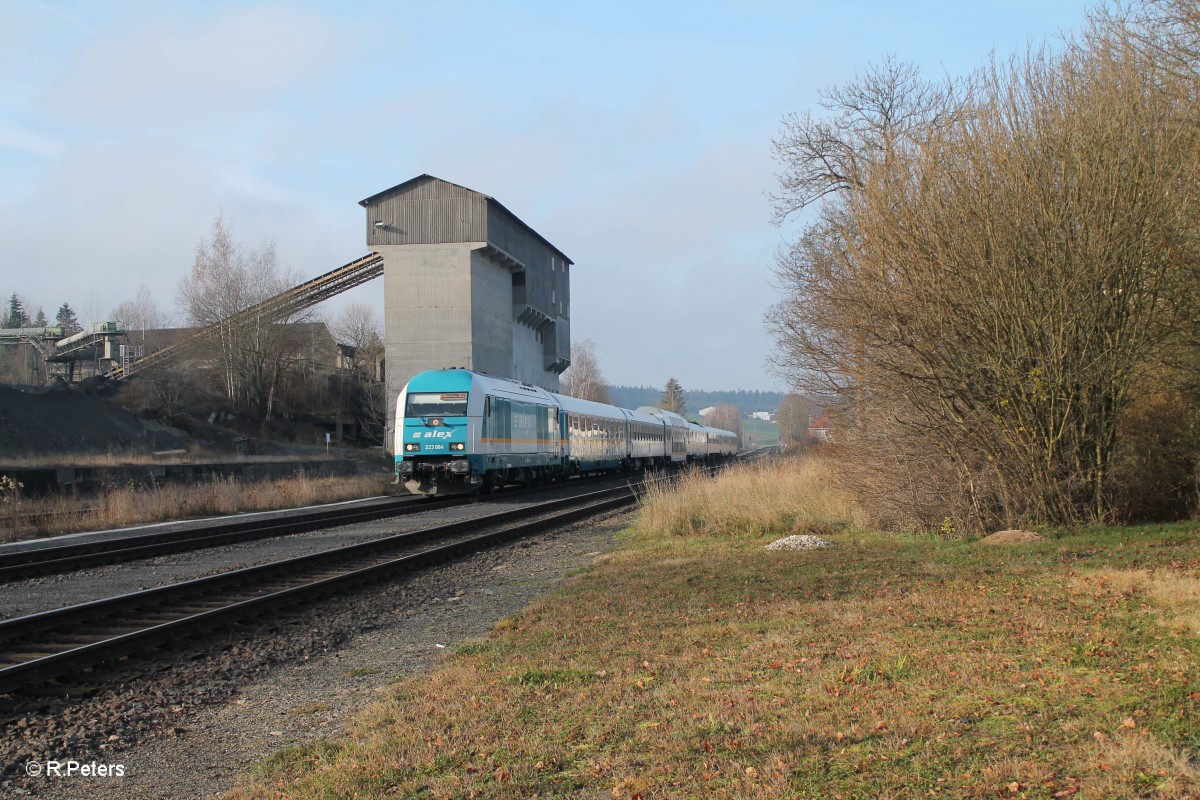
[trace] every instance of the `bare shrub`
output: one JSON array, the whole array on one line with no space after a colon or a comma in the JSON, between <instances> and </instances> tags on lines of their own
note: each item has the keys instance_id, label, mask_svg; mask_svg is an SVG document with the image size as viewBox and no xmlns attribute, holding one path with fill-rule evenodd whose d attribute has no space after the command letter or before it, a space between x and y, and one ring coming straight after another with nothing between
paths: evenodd
<instances>
[{"instance_id":1,"label":"bare shrub","mask_svg":"<svg viewBox=\"0 0 1200 800\"><path fill-rule=\"evenodd\" d=\"M1163 521L1184 518L1195 513L1198 507L1197 458L1200 453L1200 414L1191 399L1179 392L1162 391L1134 399L1124 411L1120 420L1118 442L1113 461L1113 510L1119 520Z\"/></svg>"},{"instance_id":2,"label":"bare shrub","mask_svg":"<svg viewBox=\"0 0 1200 800\"><path fill-rule=\"evenodd\" d=\"M21 512L21 505L23 484L8 475L0 475L0 512L2 512L7 530L3 538L9 540L14 540L20 537L22 527Z\"/></svg>"},{"instance_id":3,"label":"bare shrub","mask_svg":"<svg viewBox=\"0 0 1200 800\"><path fill-rule=\"evenodd\" d=\"M1109 519L1112 511L1111 482L1120 420L1136 386L1186 321L1178 265L1199 263L1191 234L1197 174L1194 132L1179 122L1177 104L1120 52L1074 49L1056 58L1037 51L980 72L949 97L923 89L914 73L873 72L842 93L892 102L902 120L925 120L888 135L889 117L873 139L855 132L842 149L871 145L854 163L855 181L842 181L792 248L779 256L778 276L787 296L768 316L780 345L777 365L793 383L835 398L863 498L904 523L975 530L1000 525ZM788 164L821 180L822 163L809 160ZM816 195L807 190L778 206L784 212ZM824 136L829 130L808 126L799 136Z\"/></svg>"}]
</instances>

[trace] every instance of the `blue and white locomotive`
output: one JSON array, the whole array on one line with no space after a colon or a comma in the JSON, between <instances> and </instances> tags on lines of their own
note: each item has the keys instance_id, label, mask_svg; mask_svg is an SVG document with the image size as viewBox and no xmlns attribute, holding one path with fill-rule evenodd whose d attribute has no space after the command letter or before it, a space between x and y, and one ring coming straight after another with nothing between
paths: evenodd
<instances>
[{"instance_id":1,"label":"blue and white locomotive","mask_svg":"<svg viewBox=\"0 0 1200 800\"><path fill-rule=\"evenodd\" d=\"M412 493L427 495L461 494L515 483L534 484L589 472L633 470L688 461L715 461L736 454L738 443L735 433L693 424L676 414L647 406L634 411L560 395L520 382L460 369L426 371L413 377L399 396L396 413L395 442L395 467L398 480Z\"/></svg>"}]
</instances>

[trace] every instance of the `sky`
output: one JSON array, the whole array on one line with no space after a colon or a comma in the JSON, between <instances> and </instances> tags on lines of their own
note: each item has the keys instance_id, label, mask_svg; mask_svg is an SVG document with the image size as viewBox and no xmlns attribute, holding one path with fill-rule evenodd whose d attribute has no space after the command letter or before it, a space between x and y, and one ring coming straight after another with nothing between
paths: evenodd
<instances>
[{"instance_id":1,"label":"sky","mask_svg":"<svg viewBox=\"0 0 1200 800\"><path fill-rule=\"evenodd\" d=\"M190 270L196 246L220 215L247 248L274 241L281 265L305 280L366 254L362 199L425 172L493 196L575 261L571 274L572 337L593 340L602 372L612 384L662 386L670 376L693 389L785 390L787 381L768 366L773 344L762 317L780 295L773 285L774 254L798 233L801 220L774 227L769 198L780 170L769 149L786 113L818 108L821 93L890 54L919 65L927 77L963 76L994 53L1004 56L1078 28L1090 4L1076 0L940 0L612 2L168 2L65 0L0 0L0 295L20 294L31 313L70 303L84 322L101 321L145 284L163 311L177 316L177 284ZM369 302L382 313L381 278L323 304L321 312L332 320L348 302Z\"/></svg>"}]
</instances>

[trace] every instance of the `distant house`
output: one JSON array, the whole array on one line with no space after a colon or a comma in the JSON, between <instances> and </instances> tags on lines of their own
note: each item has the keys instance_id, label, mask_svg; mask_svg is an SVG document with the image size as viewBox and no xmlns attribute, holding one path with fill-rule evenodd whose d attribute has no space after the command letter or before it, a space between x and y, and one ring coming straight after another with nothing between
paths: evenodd
<instances>
[{"instance_id":1,"label":"distant house","mask_svg":"<svg viewBox=\"0 0 1200 800\"><path fill-rule=\"evenodd\" d=\"M751 418L757 419L765 421L772 421L773 417L772 412L763 411L757 411L750 414Z\"/></svg>"},{"instance_id":2,"label":"distant house","mask_svg":"<svg viewBox=\"0 0 1200 800\"><path fill-rule=\"evenodd\" d=\"M807 431L810 439L815 442L824 442L829 443L833 442L832 432L827 414L822 414L814 419L810 417L809 423Z\"/></svg>"},{"instance_id":3,"label":"distant house","mask_svg":"<svg viewBox=\"0 0 1200 800\"><path fill-rule=\"evenodd\" d=\"M715 411L715 406L710 406L699 410L698 415L703 418L708 416Z\"/></svg>"}]
</instances>

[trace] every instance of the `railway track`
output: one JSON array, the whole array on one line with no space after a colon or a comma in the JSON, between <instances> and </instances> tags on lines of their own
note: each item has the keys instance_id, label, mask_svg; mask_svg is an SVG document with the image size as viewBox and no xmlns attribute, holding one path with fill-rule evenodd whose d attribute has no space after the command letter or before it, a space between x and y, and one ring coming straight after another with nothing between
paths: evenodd
<instances>
[{"instance_id":1,"label":"railway track","mask_svg":"<svg viewBox=\"0 0 1200 800\"><path fill-rule=\"evenodd\" d=\"M445 498L403 497L368 507L338 508L261 519L219 523L191 528L101 539L0 553L0 583L121 562L287 535L462 505L475 502L476 498L460 496ZM518 489L504 492L500 497L510 498L544 490L540 489Z\"/></svg>"},{"instance_id":2,"label":"railway track","mask_svg":"<svg viewBox=\"0 0 1200 800\"><path fill-rule=\"evenodd\" d=\"M53 680L127 655L146 654L176 641L229 625L232 621L261 617L366 583L424 568L546 528L559 526L632 503L637 498L633 487L621 487L441 526L365 542L0 622L0 693L51 689Z\"/></svg>"},{"instance_id":3,"label":"railway track","mask_svg":"<svg viewBox=\"0 0 1200 800\"><path fill-rule=\"evenodd\" d=\"M183 529L101 539L0 553L0 583L103 565L292 534L446 508L477 502L479 498L463 496L440 498L406 496L367 507L341 508L276 516L262 519L218 523ZM552 487L506 491L497 497L503 499L518 497Z\"/></svg>"},{"instance_id":4,"label":"railway track","mask_svg":"<svg viewBox=\"0 0 1200 800\"><path fill-rule=\"evenodd\" d=\"M445 508L470 502L468 498L454 498L423 500L419 498L402 498L368 507L328 509L265 519L221 523L200 527L36 548L0 553L0 583L42 575L60 573L93 566L297 533L324 528L370 521L438 508Z\"/></svg>"}]
</instances>

